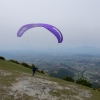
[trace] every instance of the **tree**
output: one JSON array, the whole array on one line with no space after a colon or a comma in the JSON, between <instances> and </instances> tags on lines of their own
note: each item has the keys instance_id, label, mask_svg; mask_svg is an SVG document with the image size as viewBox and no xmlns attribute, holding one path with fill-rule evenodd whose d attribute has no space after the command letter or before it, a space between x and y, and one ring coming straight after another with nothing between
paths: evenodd
<instances>
[{"instance_id":1,"label":"tree","mask_svg":"<svg viewBox=\"0 0 100 100\"><path fill-rule=\"evenodd\" d=\"M1 56L0 57L1 60L5 60L5 58Z\"/></svg>"},{"instance_id":2,"label":"tree","mask_svg":"<svg viewBox=\"0 0 100 100\"><path fill-rule=\"evenodd\" d=\"M80 84L84 86L92 87L92 84L86 80L81 78L80 78L75 81L77 82L75 83Z\"/></svg>"},{"instance_id":3,"label":"tree","mask_svg":"<svg viewBox=\"0 0 100 100\"><path fill-rule=\"evenodd\" d=\"M63 80L70 81L70 82L74 82L74 79L72 77L68 76L67 76L63 78Z\"/></svg>"}]
</instances>

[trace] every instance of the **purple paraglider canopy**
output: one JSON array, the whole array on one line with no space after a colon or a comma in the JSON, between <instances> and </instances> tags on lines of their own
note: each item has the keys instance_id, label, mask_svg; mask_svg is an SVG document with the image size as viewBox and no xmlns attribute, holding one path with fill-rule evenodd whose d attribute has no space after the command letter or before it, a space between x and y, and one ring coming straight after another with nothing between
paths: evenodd
<instances>
[{"instance_id":1,"label":"purple paraglider canopy","mask_svg":"<svg viewBox=\"0 0 100 100\"><path fill-rule=\"evenodd\" d=\"M55 35L58 40L58 43L61 43L63 41L63 37L61 32L55 27L51 25L47 24L37 23L35 24L27 24L21 27L18 32L17 35L19 37L21 37L24 33L26 31L31 28L38 27L44 27L45 28Z\"/></svg>"}]
</instances>

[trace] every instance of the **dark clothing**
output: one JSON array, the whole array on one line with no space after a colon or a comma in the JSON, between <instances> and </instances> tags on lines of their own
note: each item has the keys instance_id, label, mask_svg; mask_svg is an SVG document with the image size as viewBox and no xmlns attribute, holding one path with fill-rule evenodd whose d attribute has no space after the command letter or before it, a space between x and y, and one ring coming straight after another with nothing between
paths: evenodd
<instances>
[{"instance_id":1,"label":"dark clothing","mask_svg":"<svg viewBox=\"0 0 100 100\"><path fill-rule=\"evenodd\" d=\"M36 69L36 68L37 67L33 67L32 69L33 73L34 76Z\"/></svg>"}]
</instances>

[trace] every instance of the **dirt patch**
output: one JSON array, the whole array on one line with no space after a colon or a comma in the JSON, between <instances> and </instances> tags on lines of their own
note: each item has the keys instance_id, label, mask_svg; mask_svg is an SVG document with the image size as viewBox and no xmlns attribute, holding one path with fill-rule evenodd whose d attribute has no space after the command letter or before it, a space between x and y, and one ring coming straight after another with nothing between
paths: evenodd
<instances>
[{"instance_id":1,"label":"dirt patch","mask_svg":"<svg viewBox=\"0 0 100 100\"><path fill-rule=\"evenodd\" d=\"M16 83L13 83L12 86L9 87L10 91L9 90L9 95L13 96L16 99L20 99L18 98L22 99L24 95L31 96L29 97L38 98L34 100L59 100L63 98L63 100L84 100L84 98L91 98L92 95L91 95L89 90L86 90L78 88L76 85L71 85L61 86L56 82L50 81L48 77L43 76L39 75L35 75L34 77L27 74L26 76L22 74L23 75L19 78L16 78ZM68 95L66 94L69 93Z\"/></svg>"},{"instance_id":2,"label":"dirt patch","mask_svg":"<svg viewBox=\"0 0 100 100\"><path fill-rule=\"evenodd\" d=\"M60 86L55 82L50 81L42 79L41 79L34 77L25 77L23 78L19 78L15 79L17 80L17 83L14 83L10 88L11 90L10 95L14 95L15 98L19 98L19 93L20 95L20 97L24 95L25 94L30 95L28 96L38 97L39 99L40 100L49 98L47 99L50 100L57 100L57 97L51 97L53 96L49 94L50 91L54 91L56 89L62 89L62 87Z\"/></svg>"},{"instance_id":3,"label":"dirt patch","mask_svg":"<svg viewBox=\"0 0 100 100\"><path fill-rule=\"evenodd\" d=\"M0 71L0 75L5 76L12 75L12 73L7 71L1 70Z\"/></svg>"},{"instance_id":4,"label":"dirt patch","mask_svg":"<svg viewBox=\"0 0 100 100\"><path fill-rule=\"evenodd\" d=\"M81 89L80 90L77 86L73 85L68 85L74 89L71 91L75 93L79 95L72 96L78 100L85 100L82 98L86 97L84 98L91 98L92 95L89 90Z\"/></svg>"}]
</instances>

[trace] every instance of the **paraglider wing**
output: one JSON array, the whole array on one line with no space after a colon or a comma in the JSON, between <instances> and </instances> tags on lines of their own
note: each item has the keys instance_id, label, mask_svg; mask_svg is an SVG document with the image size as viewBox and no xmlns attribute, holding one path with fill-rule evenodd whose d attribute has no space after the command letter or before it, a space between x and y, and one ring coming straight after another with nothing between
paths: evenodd
<instances>
[{"instance_id":1,"label":"paraglider wing","mask_svg":"<svg viewBox=\"0 0 100 100\"><path fill-rule=\"evenodd\" d=\"M44 24L39 23L35 24L27 24L21 27L18 32L17 35L19 37L21 37L24 33L26 31L31 28L38 27L44 27L45 28L55 35L58 40L58 43L61 43L63 41L63 37L61 32L55 27L51 25L47 24Z\"/></svg>"}]
</instances>

